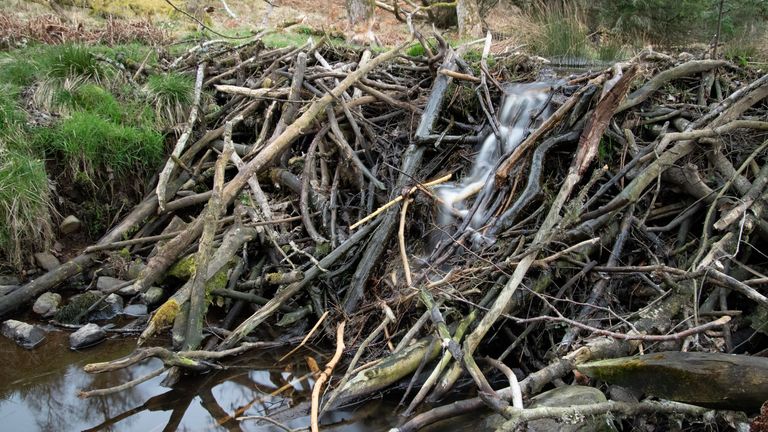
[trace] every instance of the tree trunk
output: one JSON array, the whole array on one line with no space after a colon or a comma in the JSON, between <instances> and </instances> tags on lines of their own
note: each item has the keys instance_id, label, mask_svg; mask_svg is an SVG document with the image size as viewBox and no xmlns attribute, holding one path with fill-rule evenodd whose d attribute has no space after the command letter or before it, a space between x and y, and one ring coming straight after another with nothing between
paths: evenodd
<instances>
[{"instance_id":1,"label":"tree trunk","mask_svg":"<svg viewBox=\"0 0 768 432\"><path fill-rule=\"evenodd\" d=\"M347 38L353 43L368 45L369 44L376 45L378 42L373 30L375 18L374 12L376 7L375 0L346 0L346 4L348 13L348 17L350 25L351 35Z\"/></svg>"},{"instance_id":2,"label":"tree trunk","mask_svg":"<svg viewBox=\"0 0 768 432\"><path fill-rule=\"evenodd\" d=\"M478 38L483 36L482 25L477 0L458 0L456 8L459 30L459 37L465 37Z\"/></svg>"},{"instance_id":3,"label":"tree trunk","mask_svg":"<svg viewBox=\"0 0 768 432\"><path fill-rule=\"evenodd\" d=\"M456 11L456 7L454 5L446 6L440 6L439 3L447 3L440 0L422 0L422 4L428 8L427 11L431 22L437 26L438 28L445 29L449 28L458 24Z\"/></svg>"}]
</instances>

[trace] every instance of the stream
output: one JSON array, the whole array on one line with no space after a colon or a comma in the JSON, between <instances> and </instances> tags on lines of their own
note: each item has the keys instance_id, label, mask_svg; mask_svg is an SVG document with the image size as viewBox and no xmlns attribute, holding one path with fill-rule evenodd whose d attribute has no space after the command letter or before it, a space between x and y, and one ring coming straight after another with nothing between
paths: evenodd
<instances>
[{"instance_id":1,"label":"stream","mask_svg":"<svg viewBox=\"0 0 768 432\"><path fill-rule=\"evenodd\" d=\"M116 336L97 346L78 352L68 350L68 332L55 330L50 332L42 345L29 352L6 338L0 336L0 353L5 363L0 370L0 430L17 432L36 431L282 431L276 426L256 420L235 421L231 415L266 415L291 428L309 427L309 404L312 381L295 382L308 372L301 354L277 364L280 353L269 351L243 355L227 363L228 369L184 379L173 389L161 386L162 375L128 390L107 396L82 399L77 396L79 390L114 386L146 374L162 365L161 360L153 359L116 372L94 375L83 372L82 367L87 363L110 360L130 353L135 346L135 339ZM396 423L397 417L391 414L394 406L385 400L376 400L345 410L337 410L323 417L321 422L323 430L360 432L385 430ZM275 397L269 394L287 384L288 389ZM319 359L318 354L307 352Z\"/></svg>"},{"instance_id":2,"label":"stream","mask_svg":"<svg viewBox=\"0 0 768 432\"><path fill-rule=\"evenodd\" d=\"M4 364L0 371L0 431L32 431L280 431L285 430L262 420L234 420L239 416L266 416L292 429L309 428L310 397L313 381L299 379L309 373L304 356L311 355L322 365L327 359L324 354L307 350L279 363L283 350L268 350L244 355L228 361L225 369L198 376L185 377L173 390L160 385L162 375L130 389L108 396L80 399L78 391L115 386L145 375L161 366L161 360L154 359L114 372L96 375L87 374L81 369L85 364L111 360L127 355L135 348L135 337L112 336L99 345L77 352L69 350L68 332L49 327L45 343L29 352L5 337L0 337L0 351ZM551 82L509 86L499 114L500 140L490 133L478 148L473 167L463 180L441 186L437 191L446 203L453 207L454 214L467 212L467 199L480 192L502 155L510 153L547 115ZM386 431L399 423L396 404L401 395L384 397L328 413L321 420L322 431ZM453 419L450 424L436 424L426 430L478 431L483 429L476 418ZM492 212L484 208L478 210L470 224L472 228L478 228L487 222ZM288 390L272 395L284 385Z\"/></svg>"}]
</instances>

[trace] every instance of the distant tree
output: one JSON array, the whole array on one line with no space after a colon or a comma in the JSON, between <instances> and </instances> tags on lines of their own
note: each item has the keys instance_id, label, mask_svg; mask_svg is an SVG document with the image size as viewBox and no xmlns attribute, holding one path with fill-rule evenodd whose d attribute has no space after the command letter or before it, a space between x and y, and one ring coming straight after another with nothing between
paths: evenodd
<instances>
[{"instance_id":1,"label":"distant tree","mask_svg":"<svg viewBox=\"0 0 768 432\"><path fill-rule=\"evenodd\" d=\"M482 28L482 23L480 15L480 11L477 0L457 0L456 9L456 13L458 21L459 33L459 37L481 37L483 33Z\"/></svg>"},{"instance_id":2,"label":"distant tree","mask_svg":"<svg viewBox=\"0 0 768 432\"><path fill-rule=\"evenodd\" d=\"M347 10L351 33L349 38L351 42L367 45L370 44L377 45L378 41L373 30L375 22L375 0L346 0Z\"/></svg>"}]
</instances>

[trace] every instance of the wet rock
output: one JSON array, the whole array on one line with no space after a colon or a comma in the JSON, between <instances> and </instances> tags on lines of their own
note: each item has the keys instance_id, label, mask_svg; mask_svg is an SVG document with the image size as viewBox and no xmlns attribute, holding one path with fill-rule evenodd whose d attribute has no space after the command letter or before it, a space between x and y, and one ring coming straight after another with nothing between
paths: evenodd
<instances>
[{"instance_id":1,"label":"wet rock","mask_svg":"<svg viewBox=\"0 0 768 432\"><path fill-rule=\"evenodd\" d=\"M32 349L41 343L44 339L46 335L45 331L37 326L32 325L16 320L6 320L0 327L0 332L2 335L11 339L20 346L26 349Z\"/></svg>"},{"instance_id":2,"label":"wet rock","mask_svg":"<svg viewBox=\"0 0 768 432\"><path fill-rule=\"evenodd\" d=\"M20 286L18 285L0 285L0 296L6 295L11 293L20 288Z\"/></svg>"},{"instance_id":3,"label":"wet rock","mask_svg":"<svg viewBox=\"0 0 768 432\"><path fill-rule=\"evenodd\" d=\"M138 304L132 304L125 307L122 314L129 316L136 317L146 316L148 313L148 309L146 305Z\"/></svg>"},{"instance_id":4,"label":"wet rock","mask_svg":"<svg viewBox=\"0 0 768 432\"><path fill-rule=\"evenodd\" d=\"M574 385L556 388L532 397L528 408L553 407L565 407L598 403L607 401L605 395L597 389L591 387ZM577 432L597 431L602 432L611 432L616 430L604 415L583 419L579 423L571 424L551 419L542 419L529 422L525 432L545 432L554 431ZM501 415L495 414L486 418L482 425L481 430L496 430L506 421Z\"/></svg>"},{"instance_id":5,"label":"wet rock","mask_svg":"<svg viewBox=\"0 0 768 432\"><path fill-rule=\"evenodd\" d=\"M61 233L65 235L73 233L78 231L81 227L82 223L78 218L73 215L69 215L61 223L59 228Z\"/></svg>"},{"instance_id":6,"label":"wet rock","mask_svg":"<svg viewBox=\"0 0 768 432\"><path fill-rule=\"evenodd\" d=\"M57 293L47 292L38 297L33 306L33 312L47 318L53 316L57 311L62 300L61 295Z\"/></svg>"},{"instance_id":7,"label":"wet rock","mask_svg":"<svg viewBox=\"0 0 768 432\"><path fill-rule=\"evenodd\" d=\"M46 270L46 271L50 271L60 266L61 264L59 260L52 254L48 252L42 252L34 254L34 258L38 266Z\"/></svg>"},{"instance_id":8,"label":"wet rock","mask_svg":"<svg viewBox=\"0 0 768 432\"><path fill-rule=\"evenodd\" d=\"M163 289L159 287L150 287L147 291L142 294L142 298L144 302L148 305L155 305L160 303L163 299L165 294Z\"/></svg>"},{"instance_id":9,"label":"wet rock","mask_svg":"<svg viewBox=\"0 0 768 432\"><path fill-rule=\"evenodd\" d=\"M98 321L103 320L110 320L123 313L124 305L123 298L114 293L106 297L102 303L89 315L89 319Z\"/></svg>"},{"instance_id":10,"label":"wet rock","mask_svg":"<svg viewBox=\"0 0 768 432\"><path fill-rule=\"evenodd\" d=\"M599 390L593 387L573 385L575 386L565 386L553 389L531 398L530 408L549 407L565 407L606 402L606 396ZM557 430L562 432L601 431L609 432L616 430L604 415L587 418L576 424L563 423L553 419L543 419L529 422L527 431L532 432L540 432Z\"/></svg>"},{"instance_id":11,"label":"wet rock","mask_svg":"<svg viewBox=\"0 0 768 432\"><path fill-rule=\"evenodd\" d=\"M115 292L118 288L127 282L113 277L107 276L100 276L97 281L97 289L103 293L111 293Z\"/></svg>"},{"instance_id":12,"label":"wet rock","mask_svg":"<svg viewBox=\"0 0 768 432\"><path fill-rule=\"evenodd\" d=\"M70 347L74 350L85 348L95 345L104 340L106 336L106 332L101 327L96 324L91 323L82 327L70 335Z\"/></svg>"},{"instance_id":13,"label":"wet rock","mask_svg":"<svg viewBox=\"0 0 768 432\"><path fill-rule=\"evenodd\" d=\"M139 291L134 284L131 284L118 290L118 294L125 296L133 296L139 294Z\"/></svg>"},{"instance_id":14,"label":"wet rock","mask_svg":"<svg viewBox=\"0 0 768 432\"><path fill-rule=\"evenodd\" d=\"M147 267L145 263L139 259L136 259L129 264L126 274L127 279L136 279L144 268Z\"/></svg>"}]
</instances>

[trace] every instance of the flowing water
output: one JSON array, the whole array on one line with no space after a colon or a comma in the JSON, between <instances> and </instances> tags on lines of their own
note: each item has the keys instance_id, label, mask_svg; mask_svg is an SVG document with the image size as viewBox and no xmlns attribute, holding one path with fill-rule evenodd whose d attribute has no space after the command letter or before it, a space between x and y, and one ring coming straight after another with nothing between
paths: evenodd
<instances>
[{"instance_id":1,"label":"flowing water","mask_svg":"<svg viewBox=\"0 0 768 432\"><path fill-rule=\"evenodd\" d=\"M551 84L542 82L524 84L514 84L505 86L505 96L498 115L498 136L494 133L489 134L483 141L478 150L468 175L458 182L444 184L435 189L446 207L441 213L440 223L444 226L453 223L455 214L465 218L469 211L468 206L469 198L477 194L486 186L502 156L508 155L521 144L531 131L538 127L540 123L549 116L549 104L551 89ZM487 208L477 208L467 226L475 231L488 222L493 213ZM489 242L494 239L484 239Z\"/></svg>"},{"instance_id":2,"label":"flowing water","mask_svg":"<svg viewBox=\"0 0 768 432\"><path fill-rule=\"evenodd\" d=\"M161 376L114 395L85 399L77 398L78 390L111 387L142 376L161 366L160 360L151 360L124 370L97 375L85 374L81 367L87 363L112 360L130 353L135 348L135 339L114 337L99 345L80 352L69 351L66 332L52 331L42 345L32 351L26 351L4 337L0 337L0 353L4 363L0 369L0 431L94 431L103 430L126 431L281 431L279 427L260 421L238 421L233 418L242 415L268 416L291 428L309 427L309 404L312 381L298 380L308 372L301 354L283 362L276 361L281 353L270 351L238 357L224 370L182 379L174 389L160 386ZM549 114L551 83L509 85L498 115L498 136L492 133L482 141L468 175L458 182L443 185L437 188L440 197L450 207L442 212L443 224L453 224L455 216L467 216L469 199L482 190L502 157L511 153ZM396 415L395 405L387 397L330 413L322 419L323 431L380 431L396 425L400 420ZM482 429L476 417L433 426L430 430L478 431ZM479 204L468 224L469 228L480 229L492 217L493 209ZM309 351L321 364L325 358ZM275 395L275 391L284 386L288 389Z\"/></svg>"}]
</instances>

